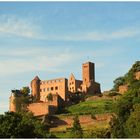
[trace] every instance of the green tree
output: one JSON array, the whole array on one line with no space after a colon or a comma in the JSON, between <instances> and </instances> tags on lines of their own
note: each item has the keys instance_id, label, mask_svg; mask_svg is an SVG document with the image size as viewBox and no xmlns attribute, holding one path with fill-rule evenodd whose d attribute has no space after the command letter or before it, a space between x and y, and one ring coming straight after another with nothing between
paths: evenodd
<instances>
[{"instance_id":1,"label":"green tree","mask_svg":"<svg viewBox=\"0 0 140 140\"><path fill-rule=\"evenodd\" d=\"M49 93L47 96L47 100L49 101L53 101L53 97L52 93Z\"/></svg>"},{"instance_id":2,"label":"green tree","mask_svg":"<svg viewBox=\"0 0 140 140\"><path fill-rule=\"evenodd\" d=\"M130 138L140 138L140 104L135 104L133 108L134 108L134 111L131 112L130 116L126 122L125 128L125 132L129 139Z\"/></svg>"},{"instance_id":3,"label":"green tree","mask_svg":"<svg viewBox=\"0 0 140 140\"><path fill-rule=\"evenodd\" d=\"M29 87L22 87L24 88L20 89L21 93L27 96L28 94L29 96L30 91Z\"/></svg>"},{"instance_id":4,"label":"green tree","mask_svg":"<svg viewBox=\"0 0 140 140\"><path fill-rule=\"evenodd\" d=\"M116 104L115 111L116 117L113 119L112 120L110 124L111 130L111 136L114 138L131 138L138 137L139 134L138 131L135 131L134 135L131 133L130 132L132 129L132 127L128 128L126 127L129 127L130 123L133 124L132 122L135 121L136 117L134 120L134 115L139 108L135 108L135 105L140 103L140 81L136 80L138 81L133 81L129 86L129 90L118 100ZM137 129L140 127L138 126L139 127L135 129ZM137 112L138 114L138 111Z\"/></svg>"},{"instance_id":5,"label":"green tree","mask_svg":"<svg viewBox=\"0 0 140 140\"><path fill-rule=\"evenodd\" d=\"M113 88L114 90L118 90L118 88L119 86L124 84L125 82L125 78L123 77L119 77L113 81L114 83L114 87Z\"/></svg>"},{"instance_id":6,"label":"green tree","mask_svg":"<svg viewBox=\"0 0 140 140\"><path fill-rule=\"evenodd\" d=\"M83 136L83 130L82 130L78 116L75 116L73 120L74 120L72 130L71 128L71 132L72 138L82 138Z\"/></svg>"},{"instance_id":7,"label":"green tree","mask_svg":"<svg viewBox=\"0 0 140 140\"><path fill-rule=\"evenodd\" d=\"M41 122L35 118L32 114L28 113L17 113L11 112L7 112L3 115L0 115L0 138L45 138L49 137L49 132L48 134L47 127L45 125L41 124Z\"/></svg>"}]
</instances>

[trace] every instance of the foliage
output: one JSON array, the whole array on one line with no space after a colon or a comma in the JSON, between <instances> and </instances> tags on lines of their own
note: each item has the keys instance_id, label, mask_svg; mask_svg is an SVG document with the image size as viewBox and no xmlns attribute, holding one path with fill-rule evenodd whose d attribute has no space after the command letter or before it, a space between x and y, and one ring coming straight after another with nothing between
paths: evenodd
<instances>
[{"instance_id":1,"label":"foliage","mask_svg":"<svg viewBox=\"0 0 140 140\"><path fill-rule=\"evenodd\" d=\"M129 88L127 92L118 100L116 105L115 110L116 117L115 117L111 120L110 125L111 137L114 138L139 138L140 136L139 129L140 131L140 121L139 117L140 113L140 80L136 80L134 77L134 73L140 70L140 61L137 61L132 67L129 71L125 76L125 79L129 85Z\"/></svg>"},{"instance_id":2,"label":"foliage","mask_svg":"<svg viewBox=\"0 0 140 140\"><path fill-rule=\"evenodd\" d=\"M88 101L82 102L78 104L74 105L71 106L66 108L66 111L70 113L69 114L81 115L86 114L93 114L91 113L96 114L109 113L113 112L113 108L115 103L114 104L113 100L107 100L103 99L105 100L100 100Z\"/></svg>"},{"instance_id":3,"label":"foliage","mask_svg":"<svg viewBox=\"0 0 140 140\"><path fill-rule=\"evenodd\" d=\"M85 97L82 92L74 92L76 93L72 93L70 96L70 102L73 102L71 103L76 104L82 101L84 101Z\"/></svg>"},{"instance_id":4,"label":"foliage","mask_svg":"<svg viewBox=\"0 0 140 140\"><path fill-rule=\"evenodd\" d=\"M138 80L136 80L134 75L136 74L134 73L140 71L140 61L136 61L135 64L133 64L129 71L123 76L119 77L115 80L113 81L114 83L113 89L117 91L118 91L118 87L121 85L128 84L126 85L130 85L137 81Z\"/></svg>"},{"instance_id":5,"label":"foliage","mask_svg":"<svg viewBox=\"0 0 140 140\"><path fill-rule=\"evenodd\" d=\"M123 122L115 116L113 116L109 124L110 124L110 126L111 138L124 138L125 137L124 134L123 123L122 125Z\"/></svg>"},{"instance_id":6,"label":"foliage","mask_svg":"<svg viewBox=\"0 0 140 140\"><path fill-rule=\"evenodd\" d=\"M113 88L114 90L118 90L119 86L124 84L125 82L125 77L119 77L113 81L114 83L114 87Z\"/></svg>"},{"instance_id":7,"label":"foliage","mask_svg":"<svg viewBox=\"0 0 140 140\"><path fill-rule=\"evenodd\" d=\"M92 119L96 120L96 118L95 114L92 113L91 116Z\"/></svg>"},{"instance_id":8,"label":"foliage","mask_svg":"<svg viewBox=\"0 0 140 140\"><path fill-rule=\"evenodd\" d=\"M11 112L7 112L3 115L0 115L0 138L45 138L49 137L48 130L47 132L47 127L45 125L41 124L41 122L34 117L33 116L32 114L28 113L17 113Z\"/></svg>"},{"instance_id":9,"label":"foliage","mask_svg":"<svg viewBox=\"0 0 140 140\"><path fill-rule=\"evenodd\" d=\"M115 91L111 91L106 95L110 97L115 96L120 96L121 94Z\"/></svg>"},{"instance_id":10,"label":"foliage","mask_svg":"<svg viewBox=\"0 0 140 140\"><path fill-rule=\"evenodd\" d=\"M75 116L73 120L74 120L73 125L73 127L71 129L71 134L72 138L82 138L83 136L83 131L80 124L78 116Z\"/></svg>"},{"instance_id":11,"label":"foliage","mask_svg":"<svg viewBox=\"0 0 140 140\"><path fill-rule=\"evenodd\" d=\"M21 93L27 96L29 95L30 91L29 87L22 87L24 88L20 89Z\"/></svg>"},{"instance_id":12,"label":"foliage","mask_svg":"<svg viewBox=\"0 0 140 140\"><path fill-rule=\"evenodd\" d=\"M54 100L53 99L53 97L52 93L49 93L47 96L47 100L50 101Z\"/></svg>"},{"instance_id":13,"label":"foliage","mask_svg":"<svg viewBox=\"0 0 140 140\"><path fill-rule=\"evenodd\" d=\"M133 106L134 110L135 111L132 111L127 121L126 122L125 127L125 131L126 135L130 138L140 138L140 104L136 104Z\"/></svg>"}]
</instances>

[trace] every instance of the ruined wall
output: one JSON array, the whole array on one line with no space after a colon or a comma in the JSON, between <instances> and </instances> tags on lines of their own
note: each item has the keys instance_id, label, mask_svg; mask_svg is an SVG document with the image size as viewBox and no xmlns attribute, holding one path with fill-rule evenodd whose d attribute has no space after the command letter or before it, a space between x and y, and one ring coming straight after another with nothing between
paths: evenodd
<instances>
[{"instance_id":1,"label":"ruined wall","mask_svg":"<svg viewBox=\"0 0 140 140\"><path fill-rule=\"evenodd\" d=\"M95 74L94 63L88 62L86 64L85 62L82 66L82 70L83 84L86 85L88 88L88 86L91 80L92 81L94 82L95 80Z\"/></svg>"},{"instance_id":2,"label":"ruined wall","mask_svg":"<svg viewBox=\"0 0 140 140\"><path fill-rule=\"evenodd\" d=\"M139 71L135 73L135 78L138 80L140 80L140 71Z\"/></svg>"},{"instance_id":3,"label":"ruined wall","mask_svg":"<svg viewBox=\"0 0 140 140\"><path fill-rule=\"evenodd\" d=\"M76 80L73 74L71 74L68 81L68 89L71 93L75 93L76 92L81 91L81 87L82 81L80 80Z\"/></svg>"},{"instance_id":4,"label":"ruined wall","mask_svg":"<svg viewBox=\"0 0 140 140\"><path fill-rule=\"evenodd\" d=\"M43 102L45 103L42 102L40 103L33 103L28 105L30 106L27 107L29 111L33 113L35 117L36 116L39 116L44 115L49 113L49 110L48 103Z\"/></svg>"},{"instance_id":5,"label":"ruined wall","mask_svg":"<svg viewBox=\"0 0 140 140\"><path fill-rule=\"evenodd\" d=\"M98 94L102 92L101 91L100 84L96 82L93 83L94 90L94 94Z\"/></svg>"},{"instance_id":6,"label":"ruined wall","mask_svg":"<svg viewBox=\"0 0 140 140\"><path fill-rule=\"evenodd\" d=\"M32 91L32 95L38 102L40 99L40 80L38 76L36 76L31 82L31 86L32 90L31 93Z\"/></svg>"},{"instance_id":7,"label":"ruined wall","mask_svg":"<svg viewBox=\"0 0 140 140\"><path fill-rule=\"evenodd\" d=\"M119 93L123 94L124 93L128 91L128 85L122 85L120 86L119 87Z\"/></svg>"},{"instance_id":8,"label":"ruined wall","mask_svg":"<svg viewBox=\"0 0 140 140\"><path fill-rule=\"evenodd\" d=\"M9 99L9 111L13 112L20 111L22 109L21 102L21 97L16 97L12 95L11 95Z\"/></svg>"},{"instance_id":9,"label":"ruined wall","mask_svg":"<svg viewBox=\"0 0 140 140\"><path fill-rule=\"evenodd\" d=\"M60 79L56 79L41 81L40 84L40 99L41 101L46 102L46 98L49 93L52 93L53 95L58 94L65 102L68 90L68 83L67 79L63 78L58 78Z\"/></svg>"}]
</instances>

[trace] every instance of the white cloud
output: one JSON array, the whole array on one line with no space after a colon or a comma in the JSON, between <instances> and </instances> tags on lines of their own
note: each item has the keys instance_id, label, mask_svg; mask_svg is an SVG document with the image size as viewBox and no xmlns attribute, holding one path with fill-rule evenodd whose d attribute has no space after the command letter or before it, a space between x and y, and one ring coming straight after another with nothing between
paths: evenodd
<instances>
[{"instance_id":1,"label":"white cloud","mask_svg":"<svg viewBox=\"0 0 140 140\"><path fill-rule=\"evenodd\" d=\"M88 55L91 60L89 61L92 61L96 63L96 68L100 68L104 67L106 63L103 60L104 57L108 56L108 57L116 54L121 51L119 48L115 47L109 49L103 48L98 50L92 51L93 49L84 51L80 50L78 52L74 52L73 47L71 49L71 47L63 49L59 47L29 47L26 46L26 48L16 48L12 49L8 48L9 49L3 48L1 48L0 55L1 56L0 59L0 76L10 75L15 74L19 74L23 72L40 71L58 72L67 70L68 65L74 64L78 62L78 64L81 60L85 61L85 56Z\"/></svg>"},{"instance_id":2,"label":"white cloud","mask_svg":"<svg viewBox=\"0 0 140 140\"><path fill-rule=\"evenodd\" d=\"M85 32L72 33L70 34L66 33L65 35L59 34L61 35L56 35L47 37L46 39L53 40L58 40L73 41L101 41L112 40L121 39L134 37L138 35L140 35L140 30L135 28L130 27L130 28L125 29L121 29L114 31L111 32L107 31L109 32L103 31L97 31L91 32L93 31Z\"/></svg>"},{"instance_id":3,"label":"white cloud","mask_svg":"<svg viewBox=\"0 0 140 140\"><path fill-rule=\"evenodd\" d=\"M47 71L56 72L60 70L59 68L63 67L68 63L75 61L76 58L79 57L75 52L75 54L71 54L67 51L66 50L60 51L58 48L57 52L55 49L51 48L44 48L40 47L42 48L30 48L30 52L28 48L25 49L27 50L20 48L21 49L9 50L3 49L0 53L0 54L8 56L7 55L7 54L10 56L5 58L7 59L1 59L0 62L0 75L4 76L4 75L20 73L24 72L35 71ZM15 57L12 57L13 56Z\"/></svg>"},{"instance_id":4,"label":"white cloud","mask_svg":"<svg viewBox=\"0 0 140 140\"><path fill-rule=\"evenodd\" d=\"M0 22L0 34L3 35L14 36L12 35L17 36L18 36L30 38L34 38L36 39L40 37L40 32L39 34L40 28L40 27L32 23L31 20L27 19L25 19L12 15L1 15Z\"/></svg>"},{"instance_id":5,"label":"white cloud","mask_svg":"<svg viewBox=\"0 0 140 140\"><path fill-rule=\"evenodd\" d=\"M140 30L136 28L130 27L125 29L121 29L115 30L111 32L112 31L105 32L107 31L93 31L85 32L87 31L79 32L68 33L67 30L65 34L58 33L60 34L52 34L52 35L45 33L47 34L43 34L41 31L43 30L41 26L42 25L38 25L30 19L28 18L24 18L18 17L14 15L1 15L0 22L0 35L12 36L16 36L29 38L46 40L50 40L55 41L53 40L70 41L100 41L111 40L127 38L134 37L138 35L140 35Z\"/></svg>"}]
</instances>

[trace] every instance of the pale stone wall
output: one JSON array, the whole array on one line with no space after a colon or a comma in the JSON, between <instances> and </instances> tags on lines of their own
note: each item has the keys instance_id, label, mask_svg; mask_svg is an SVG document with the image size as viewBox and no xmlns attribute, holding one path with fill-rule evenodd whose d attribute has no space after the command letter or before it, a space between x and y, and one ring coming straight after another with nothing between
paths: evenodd
<instances>
[{"instance_id":1,"label":"pale stone wall","mask_svg":"<svg viewBox=\"0 0 140 140\"><path fill-rule=\"evenodd\" d=\"M139 71L135 73L135 78L138 80L140 80L140 71Z\"/></svg>"},{"instance_id":2,"label":"pale stone wall","mask_svg":"<svg viewBox=\"0 0 140 140\"><path fill-rule=\"evenodd\" d=\"M119 93L123 94L124 93L128 91L128 85L122 85L120 86L119 87Z\"/></svg>"},{"instance_id":3,"label":"pale stone wall","mask_svg":"<svg viewBox=\"0 0 140 140\"><path fill-rule=\"evenodd\" d=\"M67 83L68 85L67 79L63 78L58 78L60 79L56 79L41 81L40 84L40 100L46 102L46 98L49 93L51 93L55 95L56 94L58 94L65 102L68 91L68 88Z\"/></svg>"}]
</instances>

